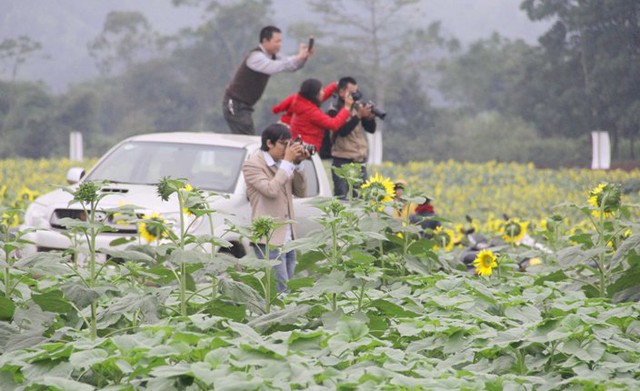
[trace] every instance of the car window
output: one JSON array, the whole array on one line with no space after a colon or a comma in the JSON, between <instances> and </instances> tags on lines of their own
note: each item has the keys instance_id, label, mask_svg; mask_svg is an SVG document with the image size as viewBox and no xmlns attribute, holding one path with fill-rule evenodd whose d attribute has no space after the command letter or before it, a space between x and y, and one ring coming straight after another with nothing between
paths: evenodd
<instances>
[{"instance_id":1,"label":"car window","mask_svg":"<svg viewBox=\"0 0 640 391\"><path fill-rule=\"evenodd\" d=\"M86 180L106 180L118 183L143 184L157 184L161 178L167 176L173 178L185 178L195 187L218 192L230 193L234 190L246 152L243 148L190 144L154 142L130 142L123 144L107 156L88 176Z\"/></svg>"}]
</instances>

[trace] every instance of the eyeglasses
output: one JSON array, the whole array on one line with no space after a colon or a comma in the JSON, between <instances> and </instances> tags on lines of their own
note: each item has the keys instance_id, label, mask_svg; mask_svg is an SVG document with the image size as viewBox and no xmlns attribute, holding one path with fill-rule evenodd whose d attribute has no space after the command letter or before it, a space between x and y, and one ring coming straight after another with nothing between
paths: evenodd
<instances>
[{"instance_id":1,"label":"eyeglasses","mask_svg":"<svg viewBox=\"0 0 640 391\"><path fill-rule=\"evenodd\" d=\"M289 143L291 139L280 139L276 141L278 142L276 143L279 143L285 145Z\"/></svg>"}]
</instances>

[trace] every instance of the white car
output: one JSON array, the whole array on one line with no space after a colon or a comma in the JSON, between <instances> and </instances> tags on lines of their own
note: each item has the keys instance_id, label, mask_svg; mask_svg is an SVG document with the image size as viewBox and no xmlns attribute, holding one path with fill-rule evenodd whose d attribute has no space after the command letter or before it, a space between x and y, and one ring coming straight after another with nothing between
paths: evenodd
<instances>
[{"instance_id":1,"label":"white car","mask_svg":"<svg viewBox=\"0 0 640 391\"><path fill-rule=\"evenodd\" d=\"M157 133L134 136L119 143L106 153L85 176L82 168L71 168L67 175L68 182L76 185L81 181L109 181L100 191L108 193L99 203L98 209L106 210L126 205L134 205L144 208L135 212L141 215L156 212L166 220L178 222L180 213L176 196L164 201L158 196L156 183L165 176L173 178L187 178L191 186L227 196L214 196L210 202L213 209L225 213L213 213L215 234L232 243L231 253L241 258L248 249L248 242L227 231L225 218L237 225L246 226L251 223L251 210L246 193L246 188L241 169L243 163L251 153L260 148L261 141L259 136L234 135L228 134L176 132L172 133ZM82 219L84 215L80 203L69 205L73 195L60 189L37 198L27 209L21 230L36 229L23 237L33 243L23 253L67 249L73 245L71 237L59 220L66 217ZM318 215L320 210L312 206L310 202L320 197L331 197L331 191L324 167L318 156L314 155L311 159L304 162L308 184L307 197L294 199L298 235L303 236L319 226L308 218ZM123 248L109 244L116 238L138 236L136 226L115 224L107 214L103 213L104 223L110 224L116 231L101 233L97 239L96 248ZM196 234L209 234L208 223L195 224L190 232Z\"/></svg>"}]
</instances>

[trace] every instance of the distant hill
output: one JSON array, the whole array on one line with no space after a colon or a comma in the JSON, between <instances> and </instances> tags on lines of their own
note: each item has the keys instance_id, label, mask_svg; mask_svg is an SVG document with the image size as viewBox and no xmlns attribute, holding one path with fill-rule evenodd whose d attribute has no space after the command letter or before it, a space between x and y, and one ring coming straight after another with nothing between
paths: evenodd
<instances>
[{"instance_id":1,"label":"distant hill","mask_svg":"<svg viewBox=\"0 0 640 391\"><path fill-rule=\"evenodd\" d=\"M200 13L188 7L174 8L168 0L3 0L0 3L0 40L26 35L43 44L42 56L33 59L20 70L18 78L23 80L42 81L54 92L63 92L71 84L81 82L97 75L97 69L88 54L87 43L101 32L106 15L113 10L139 10L143 12L156 30L165 34L173 33L186 26L195 26L201 22ZM531 23L519 8L519 0L423 0L421 5L425 20L425 26L436 20L441 20L445 32L467 43L489 36L494 30L509 38L520 38L534 44L538 36L546 30L547 25ZM308 9L305 1L273 0L274 22L286 30L289 24L311 19L313 15ZM0 78L8 78L8 70L0 68Z\"/></svg>"}]
</instances>

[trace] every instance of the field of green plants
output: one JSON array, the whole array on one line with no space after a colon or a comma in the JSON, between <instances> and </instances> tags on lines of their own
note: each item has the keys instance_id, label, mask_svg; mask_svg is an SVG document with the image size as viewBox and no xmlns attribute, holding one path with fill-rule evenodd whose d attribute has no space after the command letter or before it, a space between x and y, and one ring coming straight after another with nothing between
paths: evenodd
<instances>
[{"instance_id":1,"label":"field of green plants","mask_svg":"<svg viewBox=\"0 0 640 391\"><path fill-rule=\"evenodd\" d=\"M253 390L330 389L603 390L640 388L640 231L639 223L640 171L540 170L528 165L497 163L476 164L428 162L370 167L370 173L380 174L363 187L362 197L345 202L329 199L320 203L322 229L286 245L298 251L297 278L288 282L289 293L277 294L270 270L273 263L250 256L237 260L226 253L224 238L190 235L187 220L172 228L159 216L137 217L124 207L108 211L140 226L146 241L108 254L119 262L99 263L91 239L105 227L94 218L103 196L100 183L85 183L73 191L74 201L87 207L88 221L67 221L68 227L89 242L89 250L78 263L78 251L18 257L22 235L13 230L32 198L63 184L69 161L44 161L0 161L0 277L0 389L4 390ZM408 182L407 201L415 204L428 194L442 222L442 228L426 232L406 218L394 217L390 210L403 207L392 200L388 185L399 178ZM158 186L159 197L177 197L186 217L205 219L216 206L209 194L180 180L164 179ZM279 222L260 218L248 227L233 227L251 241L268 238ZM460 260L471 248L471 236L461 232L472 228L492 244L467 265ZM346 168L344 175L350 182L352 173Z\"/></svg>"}]
</instances>

